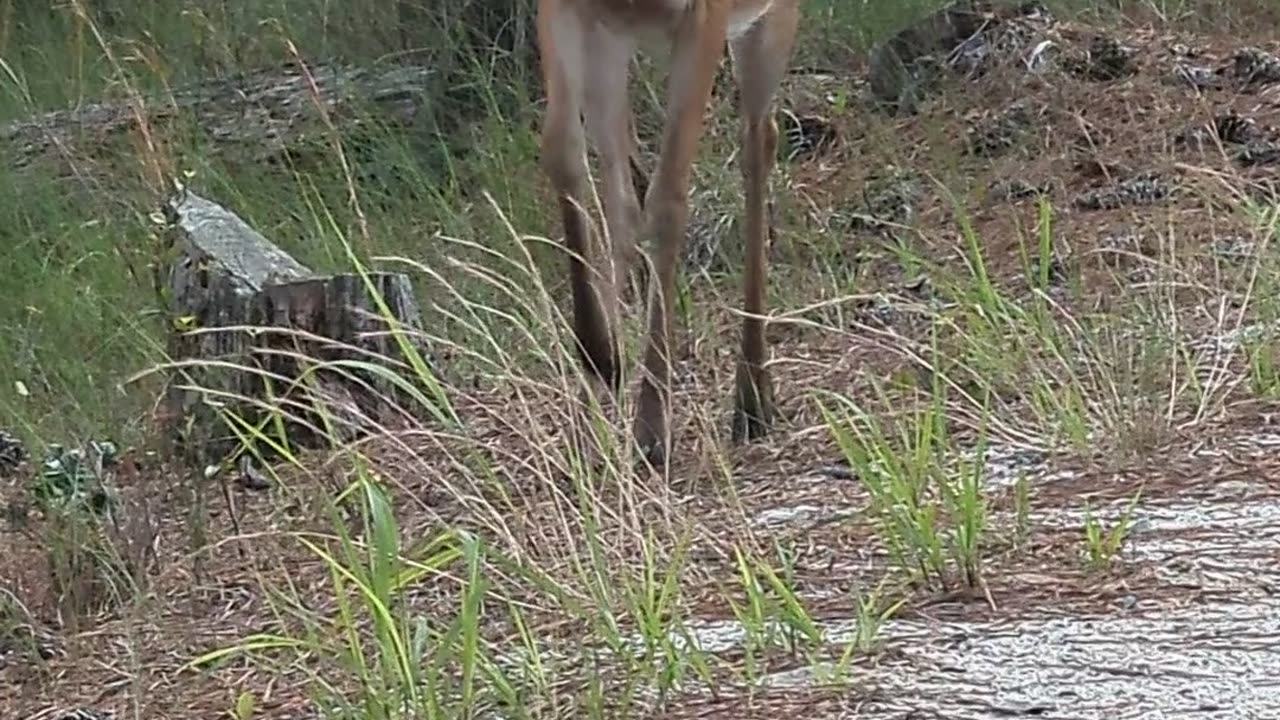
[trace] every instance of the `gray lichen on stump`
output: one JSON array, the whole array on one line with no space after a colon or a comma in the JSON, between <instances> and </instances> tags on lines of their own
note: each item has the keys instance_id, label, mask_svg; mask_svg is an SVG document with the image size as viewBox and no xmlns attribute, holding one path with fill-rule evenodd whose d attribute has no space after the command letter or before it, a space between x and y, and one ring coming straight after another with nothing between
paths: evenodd
<instances>
[{"instance_id":1,"label":"gray lichen on stump","mask_svg":"<svg viewBox=\"0 0 1280 720\"><path fill-rule=\"evenodd\" d=\"M175 424L173 437L187 462L215 464L234 451L240 442L218 410L232 410L243 420L270 433L274 423L263 425L269 411L280 411L291 444L306 446L353 439L387 418L388 411L412 414L406 394L381 373L367 371L367 365L381 365L402 378L411 374L405 355L368 286L376 290L404 341L436 371L421 337L419 308L408 276L397 273L319 275L297 261L228 209L185 190L168 200L163 211L180 253L170 270L171 309L175 325L168 348L174 367L166 397L167 415ZM350 360L363 366L337 365Z\"/></svg>"}]
</instances>

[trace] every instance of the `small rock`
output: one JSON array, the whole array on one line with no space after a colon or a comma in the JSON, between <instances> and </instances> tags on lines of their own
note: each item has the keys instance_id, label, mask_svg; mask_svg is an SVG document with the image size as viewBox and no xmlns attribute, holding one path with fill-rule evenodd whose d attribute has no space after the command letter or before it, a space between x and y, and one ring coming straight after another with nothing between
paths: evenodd
<instances>
[{"instance_id":1,"label":"small rock","mask_svg":"<svg viewBox=\"0 0 1280 720\"><path fill-rule=\"evenodd\" d=\"M4 430L0 430L0 477L7 476L17 471L22 464L27 461L29 456L23 443L15 436Z\"/></svg>"},{"instance_id":2,"label":"small rock","mask_svg":"<svg viewBox=\"0 0 1280 720\"><path fill-rule=\"evenodd\" d=\"M1158 174L1148 172L1120 182L1110 187L1099 188L1082 193L1074 201L1075 207L1085 210L1108 210L1131 206L1147 206L1157 204L1170 198L1174 191Z\"/></svg>"},{"instance_id":3,"label":"small rock","mask_svg":"<svg viewBox=\"0 0 1280 720\"><path fill-rule=\"evenodd\" d=\"M1269 141L1257 141L1248 143L1233 155L1235 162L1244 167L1250 167L1275 164L1280 161L1280 143Z\"/></svg>"},{"instance_id":4,"label":"small rock","mask_svg":"<svg viewBox=\"0 0 1280 720\"><path fill-rule=\"evenodd\" d=\"M1249 259L1253 257L1256 250L1255 242L1240 236L1230 236L1228 237L1215 239L1210 247L1211 254L1222 259L1237 260Z\"/></svg>"},{"instance_id":5,"label":"small rock","mask_svg":"<svg viewBox=\"0 0 1280 720\"><path fill-rule=\"evenodd\" d=\"M1185 83L1195 89L1200 90L1216 89L1223 87L1218 73L1211 68L1203 66L1184 63L1177 63L1168 81L1175 84Z\"/></svg>"},{"instance_id":6,"label":"small rock","mask_svg":"<svg viewBox=\"0 0 1280 720\"><path fill-rule=\"evenodd\" d=\"M1232 63L1227 70L1245 87L1251 87L1271 84L1280 82L1280 58L1257 48L1249 47L1239 51L1232 57Z\"/></svg>"}]
</instances>

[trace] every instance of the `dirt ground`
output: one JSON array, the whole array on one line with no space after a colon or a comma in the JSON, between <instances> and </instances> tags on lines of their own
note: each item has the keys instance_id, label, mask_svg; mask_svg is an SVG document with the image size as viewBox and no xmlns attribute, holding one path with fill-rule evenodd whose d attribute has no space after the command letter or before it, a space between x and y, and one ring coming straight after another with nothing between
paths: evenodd
<instances>
[{"instance_id":1,"label":"dirt ground","mask_svg":"<svg viewBox=\"0 0 1280 720\"><path fill-rule=\"evenodd\" d=\"M1202 353L1189 361L1200 377L1240 373L1243 359L1231 351L1241 323L1223 320L1240 296L1223 275L1263 250L1268 234L1237 208L1246 195L1271 202L1280 167L1280 60L1280 42L1232 34L1195 36L1143 26L1112 33L1042 17L1011 19L991 31L992 63L979 78L949 80L912 115L888 117L860 108L834 109L866 86L864 68L795 71L787 82L786 106L799 120L788 131L811 145L788 163L789 210L773 251L777 281L794 284L823 251L786 244L788 227L839 240L869 302L845 328L776 322L771 332L784 426L763 442L731 451L731 467L716 468L699 435L704 424L719 426L732 375L735 320L726 308L715 309L716 342L687 348L677 406L681 447L672 488L657 493L697 522L698 571L684 585L704 648L731 655L741 643L741 630L723 599L719 580L734 573L729 541L751 534L796 543L795 580L802 599L837 644L851 633L850 592L882 574L885 557L860 515L867 493L845 470L806 388L868 395L871 376L885 378L910 366L894 348L912 338L911 308L925 301L888 253L875 251L884 220L909 225L918 251L944 263L962 263L956 213L933 179L963 199L996 283L1014 293L1027 292L1019 245L1037 222L1037 192L1054 204L1054 259L1083 279L1083 291L1059 299L1075 308L1107 308L1138 287L1174 281L1173 308ZM1240 718L1280 717L1280 564L1279 402L1252 394L1247 383L1221 383L1209 413L1179 405L1150 437L1102 437L1088 450L1051 448L1013 419L996 429L986 462L997 528L1010 526L1012 480L1024 473L1032 486L1031 534L1022 550L992 548L983 591L915 594L885 629L881 653L854 662L852 686L828 687L806 666L771 672L763 689L690 690L651 715L669 718ZM159 524L148 601L131 613L106 612L72 626L47 592L45 557L32 526L1 531L0 572L33 620L0 636L0 707L4 718L74 718L73 710L160 719L223 717L241 689L255 690L262 718L313 718L296 666L273 671L235 660L207 673L180 669L190 658L271 626L276 618L258 590L263 577L286 573L297 588L315 589L313 611L328 607L326 569L275 534L311 524L302 508L269 503L264 494L236 487L237 533L220 499L210 500L209 553L192 563L184 502L159 470L145 467L120 480L132 497L148 497ZM475 435L507 462L515 511L501 523L536 556L563 540L554 498L527 482L531 426L553 426L564 398L533 382L521 387L477 387L459 401ZM397 484L406 536L446 521L481 524L475 508L442 488L453 459L387 447L383 472ZM1118 564L1105 573L1087 571L1080 560L1084 504L1112 523L1140 488L1134 532ZM295 489L340 487L335 469L290 474ZM818 303L843 290L815 287L807 301ZM2 489L10 501L20 493L17 479ZM716 478L737 488L730 503Z\"/></svg>"}]
</instances>

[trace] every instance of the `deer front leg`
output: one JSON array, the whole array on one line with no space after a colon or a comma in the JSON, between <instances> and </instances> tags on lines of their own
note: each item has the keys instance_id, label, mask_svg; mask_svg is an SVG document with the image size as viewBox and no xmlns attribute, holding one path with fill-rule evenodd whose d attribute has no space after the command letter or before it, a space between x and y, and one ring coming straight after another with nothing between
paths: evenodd
<instances>
[{"instance_id":1,"label":"deer front leg","mask_svg":"<svg viewBox=\"0 0 1280 720\"><path fill-rule=\"evenodd\" d=\"M636 252L636 237L642 218L640 202L633 179L633 157L635 145L628 85L628 65L634 52L634 39L614 32L603 25L596 25L587 34L587 57L592 58L585 70L586 78L584 116L589 137L599 154L606 241L609 265L607 279L615 312L618 312L623 290L627 285ZM620 324L620 318L615 316L613 321Z\"/></svg>"},{"instance_id":2,"label":"deer front leg","mask_svg":"<svg viewBox=\"0 0 1280 720\"><path fill-rule=\"evenodd\" d=\"M703 116L708 103L717 66L724 52L727 7L724 3L707 3L703 14L694 16L679 30L674 43L668 94L667 117L658 164L645 200L645 231L654 241L654 271L657 281L649 283L649 323L635 430L636 441L646 460L657 468L664 465L669 453L669 402L671 379L671 314L675 299L676 274L682 255L688 212L688 191L691 168L703 130Z\"/></svg>"},{"instance_id":3,"label":"deer front leg","mask_svg":"<svg viewBox=\"0 0 1280 720\"><path fill-rule=\"evenodd\" d=\"M601 273L597 266L602 253L593 235L587 202L589 186L585 133L581 115L584 100L587 34L581 19L557 0L543 0L539 6L537 24L547 101L541 140L541 164L557 195L563 222L566 246L569 251L569 272L572 295L574 335L580 359L589 373L614 391L619 387L621 371L614 319L616 301L610 276Z\"/></svg>"},{"instance_id":4,"label":"deer front leg","mask_svg":"<svg viewBox=\"0 0 1280 720\"><path fill-rule=\"evenodd\" d=\"M768 215L767 202L768 180L776 161L778 133L772 110L774 96L787 67L799 18L798 4L778 3L744 35L731 43L734 72L740 89L742 124L740 161L742 165L745 201L744 227L746 254L744 273L744 312L741 353L737 367L732 436L735 441L761 437L769 431L775 414L772 379L766 365L765 313L768 284L767 255Z\"/></svg>"}]
</instances>

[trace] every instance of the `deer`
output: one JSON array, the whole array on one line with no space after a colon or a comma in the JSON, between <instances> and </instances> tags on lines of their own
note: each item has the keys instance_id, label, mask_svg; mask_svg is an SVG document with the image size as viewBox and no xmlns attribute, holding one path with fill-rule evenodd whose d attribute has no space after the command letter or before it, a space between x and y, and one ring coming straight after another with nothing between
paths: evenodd
<instances>
[{"instance_id":1,"label":"deer","mask_svg":"<svg viewBox=\"0 0 1280 720\"><path fill-rule=\"evenodd\" d=\"M715 79L727 45L739 101L737 109L741 126L739 161L743 178L745 251L741 343L736 368L731 437L735 443L767 436L775 417L774 390L766 360L767 184L776 163L778 131L773 112L774 97L788 68L799 21L800 0L538 0L536 26L546 100L540 140L540 166L557 198L568 255L573 330L578 359L594 383L615 396L621 391L621 357L618 334L622 286L642 239L651 246L652 272L648 285L648 324L632 435L642 458L656 468L664 467L671 453L670 416L672 313L687 224L690 177ZM665 39L670 59L665 118L656 165L641 203L633 174L637 144L628 88L630 65L641 39ZM588 139L598 154L604 238L596 237L586 210L590 180L586 154Z\"/></svg>"}]
</instances>

